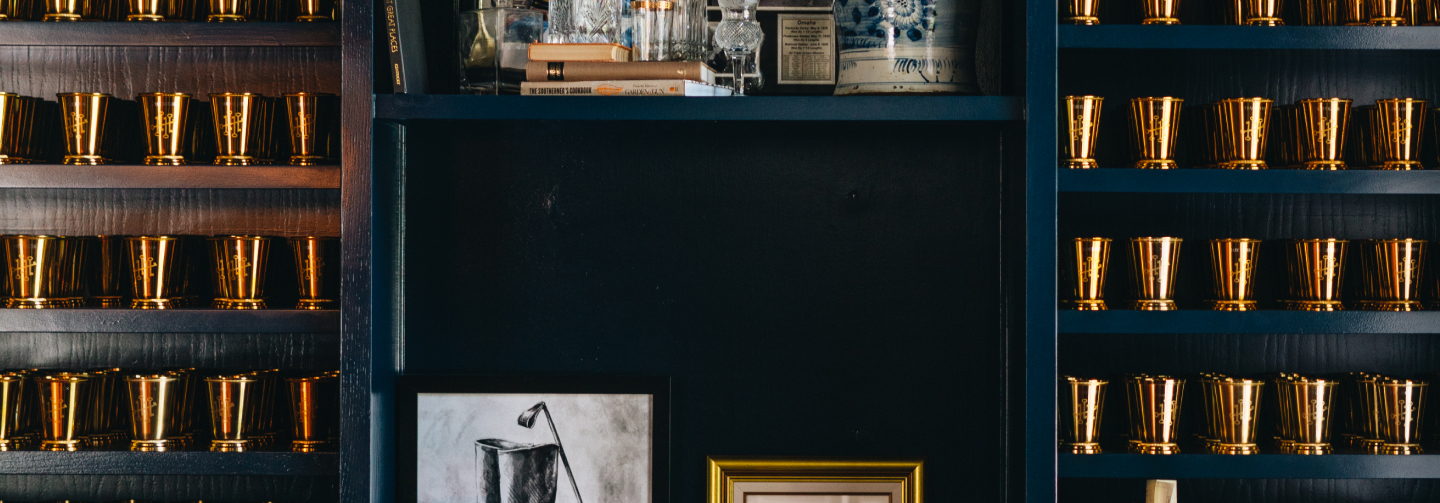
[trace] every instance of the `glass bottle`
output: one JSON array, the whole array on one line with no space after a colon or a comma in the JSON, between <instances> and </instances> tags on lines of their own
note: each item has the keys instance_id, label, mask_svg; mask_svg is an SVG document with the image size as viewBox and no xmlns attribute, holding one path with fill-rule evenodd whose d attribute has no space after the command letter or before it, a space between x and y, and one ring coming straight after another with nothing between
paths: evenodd
<instances>
[{"instance_id":1,"label":"glass bottle","mask_svg":"<svg viewBox=\"0 0 1440 503\"><path fill-rule=\"evenodd\" d=\"M522 0L461 0L457 14L458 48L462 91L478 94L518 94L521 81L525 80L528 44L538 41L544 29L544 12L532 9Z\"/></svg>"}]
</instances>

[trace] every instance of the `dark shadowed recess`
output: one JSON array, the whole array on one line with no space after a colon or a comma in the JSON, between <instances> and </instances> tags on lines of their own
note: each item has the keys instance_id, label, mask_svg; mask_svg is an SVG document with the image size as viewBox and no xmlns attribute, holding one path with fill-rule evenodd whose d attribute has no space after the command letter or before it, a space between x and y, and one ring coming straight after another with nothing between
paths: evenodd
<instances>
[{"instance_id":1,"label":"dark shadowed recess","mask_svg":"<svg viewBox=\"0 0 1440 503\"><path fill-rule=\"evenodd\" d=\"M116 475L0 475L0 499L26 501L50 501L55 500L88 501L139 500L177 501L181 500L266 501L277 503L333 503L338 489L337 479L332 477L266 476L240 476L218 475L194 476Z\"/></svg>"},{"instance_id":2,"label":"dark shadowed recess","mask_svg":"<svg viewBox=\"0 0 1440 503\"><path fill-rule=\"evenodd\" d=\"M1195 479L1180 479L1178 500L1188 503L1383 503L1402 501L1440 501L1440 481L1407 479L1323 479L1227 479L1217 480ZM1118 501L1143 501L1146 481L1138 479L1062 479L1058 483L1058 503L1110 503Z\"/></svg>"},{"instance_id":3,"label":"dark shadowed recess","mask_svg":"<svg viewBox=\"0 0 1440 503\"><path fill-rule=\"evenodd\" d=\"M704 462L706 455L925 456L928 460L927 496L945 501L997 501L1003 492L1003 362L999 296L999 172L1001 128L950 123L454 122L413 123L408 133L404 371L410 374L655 374L673 377L672 501L700 501L705 491Z\"/></svg>"}]
</instances>

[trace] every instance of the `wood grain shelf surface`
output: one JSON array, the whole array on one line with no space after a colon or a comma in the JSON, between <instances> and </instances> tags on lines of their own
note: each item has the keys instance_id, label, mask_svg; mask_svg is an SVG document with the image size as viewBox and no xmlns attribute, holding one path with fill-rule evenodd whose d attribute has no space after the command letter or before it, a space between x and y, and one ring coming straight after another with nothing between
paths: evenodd
<instances>
[{"instance_id":1,"label":"wood grain shelf surface","mask_svg":"<svg viewBox=\"0 0 1440 503\"><path fill-rule=\"evenodd\" d=\"M1060 169L1058 175L1059 192L1179 193L1297 193L1320 194L1440 194L1440 171L1395 171L1361 170L1332 171L1278 170L1246 171L1207 169L1147 170L1114 168L1084 170Z\"/></svg>"},{"instance_id":2,"label":"wood grain shelf surface","mask_svg":"<svg viewBox=\"0 0 1440 503\"><path fill-rule=\"evenodd\" d=\"M58 452L17 451L13 452L0 452L0 475L213 475L338 476L338 456L333 453L256 452L250 453L187 452L167 452L161 453L118 451L96 452Z\"/></svg>"},{"instance_id":3,"label":"wood grain shelf surface","mask_svg":"<svg viewBox=\"0 0 1440 503\"><path fill-rule=\"evenodd\" d=\"M1062 334L1216 334L1237 333L1260 334L1417 334L1440 333L1440 311L1396 312L1344 311L1336 312L1261 311L1245 312L1222 312L1202 310L1184 310L1165 312L1122 310L1096 311L1077 311L1061 310L1058 316L1058 331Z\"/></svg>"},{"instance_id":4,"label":"wood grain shelf surface","mask_svg":"<svg viewBox=\"0 0 1440 503\"><path fill-rule=\"evenodd\" d=\"M338 47L340 43L340 25L336 23L261 22L245 23L165 22L159 23L103 22L55 23L35 22L0 22L0 46L83 46L218 47L229 46L252 47Z\"/></svg>"},{"instance_id":5,"label":"wood grain shelf surface","mask_svg":"<svg viewBox=\"0 0 1440 503\"><path fill-rule=\"evenodd\" d=\"M687 121L715 120L788 121L837 120L846 121L1017 121L1023 118L1023 100L1017 97L993 96L956 96L936 97L872 96L850 97L816 96L766 96L719 98L653 97L557 97L511 96L434 95L375 95L375 117L381 119L553 120L632 120Z\"/></svg>"},{"instance_id":6,"label":"wood grain shelf surface","mask_svg":"<svg viewBox=\"0 0 1440 503\"><path fill-rule=\"evenodd\" d=\"M285 165L241 166L190 165L178 166L118 165L83 166L40 164L0 164L0 188L32 188L163 189L340 189L340 166L289 166Z\"/></svg>"},{"instance_id":7,"label":"wood grain shelf surface","mask_svg":"<svg viewBox=\"0 0 1440 503\"><path fill-rule=\"evenodd\" d=\"M1210 478L1288 479L1357 479L1361 478L1420 479L1440 479L1440 455L1389 456L1385 455L1350 455L1344 454L1317 456L1287 455L1269 455L1231 456L1204 454L1155 455L1119 454L1079 455L1059 454L1059 478L1090 478L1185 479Z\"/></svg>"},{"instance_id":8,"label":"wood grain shelf surface","mask_svg":"<svg viewBox=\"0 0 1440 503\"><path fill-rule=\"evenodd\" d=\"M1201 25L1161 26L1129 25L1071 26L1063 25L1058 27L1058 46L1063 49L1251 49L1440 50L1440 31L1432 27L1306 26L1268 27Z\"/></svg>"},{"instance_id":9,"label":"wood grain shelf surface","mask_svg":"<svg viewBox=\"0 0 1440 503\"><path fill-rule=\"evenodd\" d=\"M0 309L0 332L58 332L189 333L331 333L340 331L339 310L291 310L287 309L251 310L178 309L172 310L92 309Z\"/></svg>"}]
</instances>

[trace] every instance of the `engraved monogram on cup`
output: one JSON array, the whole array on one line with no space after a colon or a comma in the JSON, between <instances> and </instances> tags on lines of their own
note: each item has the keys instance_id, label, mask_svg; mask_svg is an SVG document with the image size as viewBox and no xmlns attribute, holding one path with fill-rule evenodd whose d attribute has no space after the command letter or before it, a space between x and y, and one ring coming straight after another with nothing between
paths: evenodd
<instances>
[{"instance_id":1,"label":"engraved monogram on cup","mask_svg":"<svg viewBox=\"0 0 1440 503\"><path fill-rule=\"evenodd\" d=\"M22 280L34 277L36 270L37 262L34 256L26 256L14 260L15 268L14 272L16 279Z\"/></svg>"},{"instance_id":2,"label":"engraved monogram on cup","mask_svg":"<svg viewBox=\"0 0 1440 503\"><path fill-rule=\"evenodd\" d=\"M230 138L237 138L245 128L246 122L246 114L239 112L231 112L226 114L221 118L222 132L223 135Z\"/></svg>"},{"instance_id":3,"label":"engraved monogram on cup","mask_svg":"<svg viewBox=\"0 0 1440 503\"><path fill-rule=\"evenodd\" d=\"M70 117L71 121L71 132L77 136L85 134L87 132L89 121L84 112L78 110L71 113Z\"/></svg>"},{"instance_id":4,"label":"engraved monogram on cup","mask_svg":"<svg viewBox=\"0 0 1440 503\"><path fill-rule=\"evenodd\" d=\"M297 137L303 140L309 140L314 134L315 129L314 114L309 114L300 113L295 115L294 128L293 134Z\"/></svg>"},{"instance_id":5,"label":"engraved monogram on cup","mask_svg":"<svg viewBox=\"0 0 1440 503\"><path fill-rule=\"evenodd\" d=\"M134 272L141 277L149 279L155 276L159 265L155 258L151 257L139 257L135 260L134 267Z\"/></svg>"},{"instance_id":6,"label":"engraved monogram on cup","mask_svg":"<svg viewBox=\"0 0 1440 503\"><path fill-rule=\"evenodd\" d=\"M319 257L311 258L306 257L303 261L301 272L301 280L307 282L316 281L319 277L320 270L324 267L325 263L323 259Z\"/></svg>"},{"instance_id":7,"label":"engraved monogram on cup","mask_svg":"<svg viewBox=\"0 0 1440 503\"><path fill-rule=\"evenodd\" d=\"M153 133L155 137L162 139L170 139L172 130L175 129L177 119L173 112L164 112L157 115L156 122Z\"/></svg>"}]
</instances>

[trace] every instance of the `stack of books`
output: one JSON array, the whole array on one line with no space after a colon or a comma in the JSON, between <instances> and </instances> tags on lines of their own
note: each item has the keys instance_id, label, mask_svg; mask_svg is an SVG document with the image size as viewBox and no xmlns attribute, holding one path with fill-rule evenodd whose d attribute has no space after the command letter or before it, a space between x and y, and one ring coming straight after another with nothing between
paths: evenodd
<instances>
[{"instance_id":1,"label":"stack of books","mask_svg":"<svg viewBox=\"0 0 1440 503\"><path fill-rule=\"evenodd\" d=\"M525 81L521 86L521 94L532 96L700 96L709 97L732 96L729 88L714 85L716 72L702 62L630 62L630 49L618 44L546 44L536 43L529 46Z\"/></svg>"}]
</instances>

